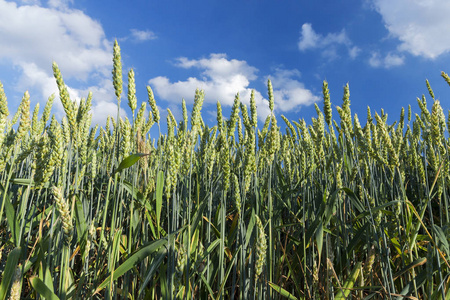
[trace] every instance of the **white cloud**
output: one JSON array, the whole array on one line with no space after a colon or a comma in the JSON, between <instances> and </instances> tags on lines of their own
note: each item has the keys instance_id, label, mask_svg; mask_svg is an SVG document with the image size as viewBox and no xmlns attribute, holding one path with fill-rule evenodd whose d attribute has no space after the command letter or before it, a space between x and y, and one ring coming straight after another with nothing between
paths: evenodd
<instances>
[{"instance_id":1,"label":"white cloud","mask_svg":"<svg viewBox=\"0 0 450 300\"><path fill-rule=\"evenodd\" d=\"M23 4L39 5L41 4L40 0L19 0L21 1L17 1L15 2L19 2Z\"/></svg>"},{"instance_id":2,"label":"white cloud","mask_svg":"<svg viewBox=\"0 0 450 300\"><path fill-rule=\"evenodd\" d=\"M99 124L99 126L104 126L106 123L107 117L110 116L114 118L115 120L117 117L117 104L112 102L106 101L97 101L92 107L92 113L93 115L91 125ZM126 115L125 109L121 108L120 110L120 114L121 118L125 119Z\"/></svg>"},{"instance_id":3,"label":"white cloud","mask_svg":"<svg viewBox=\"0 0 450 300\"><path fill-rule=\"evenodd\" d=\"M44 102L52 93L59 94L52 71L52 62L56 61L67 84L72 78L78 81L80 85L91 83L89 89L94 92L93 106L97 108L100 103L107 103L115 100L111 82L112 54L112 43L107 40L101 24L91 18L81 11L69 7L73 0L51 0L46 2L48 7L39 6L40 1L27 0L19 2L31 5L25 5L0 0L0 54L0 63L13 65L20 73L16 88L20 90L28 90L41 93L41 97L32 94L32 100L40 99ZM88 91L84 88L74 88L69 85L68 89L71 96L75 100L87 96ZM54 112L61 117L63 110L60 101L54 101ZM98 119L98 115L107 110L97 109L94 113L94 118Z\"/></svg>"},{"instance_id":4,"label":"white cloud","mask_svg":"<svg viewBox=\"0 0 450 300\"><path fill-rule=\"evenodd\" d=\"M304 51L315 48L322 49L322 55L330 59L330 60L338 58L337 51L338 45L342 45L346 47L349 53L349 55L353 60L359 54L360 50L357 46L353 46L353 44L343 29L340 33L329 33L325 36L319 34L315 32L310 23L306 23L302 25L300 39L298 43L299 50Z\"/></svg>"},{"instance_id":5,"label":"white cloud","mask_svg":"<svg viewBox=\"0 0 450 300\"><path fill-rule=\"evenodd\" d=\"M359 54L361 51L360 47L354 46L348 49L349 55L351 59L355 59Z\"/></svg>"},{"instance_id":6,"label":"white cloud","mask_svg":"<svg viewBox=\"0 0 450 300\"><path fill-rule=\"evenodd\" d=\"M156 39L157 37L155 33L149 30L145 30L131 29L131 35L134 40L140 42Z\"/></svg>"},{"instance_id":7,"label":"white cloud","mask_svg":"<svg viewBox=\"0 0 450 300\"><path fill-rule=\"evenodd\" d=\"M184 57L178 59L177 66L184 68L188 68L195 67L200 69L204 69L204 74L212 78L220 79L221 78L227 79L231 75L241 75L251 80L257 79L255 74L258 70L254 67L248 65L246 61L241 61L234 59L228 60L226 54L211 54L209 58L205 58L197 60L190 60Z\"/></svg>"},{"instance_id":8,"label":"white cloud","mask_svg":"<svg viewBox=\"0 0 450 300\"><path fill-rule=\"evenodd\" d=\"M390 53L388 53L384 59L384 63L386 67L399 66L403 64L405 59L404 56Z\"/></svg>"},{"instance_id":9,"label":"white cloud","mask_svg":"<svg viewBox=\"0 0 450 300\"><path fill-rule=\"evenodd\" d=\"M18 85L23 86L27 85L32 86L39 87L42 95L45 96L49 96L57 91L57 86L55 81L53 77L49 76L44 70L39 68L36 64L32 63L20 63L20 67L22 68L23 73Z\"/></svg>"},{"instance_id":10,"label":"white cloud","mask_svg":"<svg viewBox=\"0 0 450 300\"><path fill-rule=\"evenodd\" d=\"M74 2L72 1L74 0L48 0L48 2L47 2L49 6L55 8L60 9L64 9L68 8L68 5Z\"/></svg>"},{"instance_id":11,"label":"white cloud","mask_svg":"<svg viewBox=\"0 0 450 300\"><path fill-rule=\"evenodd\" d=\"M450 1L446 0L399 0L395 1L387 0L373 0L375 8L381 15L387 29L392 37L397 38L402 42L397 50L406 51L414 55L432 59L450 51L450 14Z\"/></svg>"},{"instance_id":12,"label":"white cloud","mask_svg":"<svg viewBox=\"0 0 450 300\"><path fill-rule=\"evenodd\" d=\"M321 38L312 28L312 26L310 23L306 23L302 25L302 30L300 40L298 44L299 48L299 49L303 51L308 49L317 47L320 42Z\"/></svg>"},{"instance_id":13,"label":"white cloud","mask_svg":"<svg viewBox=\"0 0 450 300\"><path fill-rule=\"evenodd\" d=\"M297 80L300 76L300 72L295 69L291 70L281 69L276 69L274 75L270 76L272 84L274 88L274 99L275 109L279 110L283 112L288 112L293 110L297 110L302 106L308 106L320 100L320 98L304 87L304 84Z\"/></svg>"},{"instance_id":14,"label":"white cloud","mask_svg":"<svg viewBox=\"0 0 450 300\"><path fill-rule=\"evenodd\" d=\"M72 10L66 9L62 11L52 8L47 8L36 6L17 6L16 3L0 0L0 34L2 38L0 45L0 57L11 60L14 64L25 63L34 63L41 69L46 70L51 69L51 64L54 59L64 71L65 76L80 79L86 79L91 72L98 70L105 72L109 72L111 64L111 43L107 41L101 25L79 10Z\"/></svg>"},{"instance_id":15,"label":"white cloud","mask_svg":"<svg viewBox=\"0 0 450 300\"><path fill-rule=\"evenodd\" d=\"M184 57L177 59L175 66L187 69L190 68L196 68L201 70L201 78L191 77L184 81L170 82L169 78L160 76L149 80L149 82L159 96L165 100L172 102L179 103L183 97L192 104L194 93L197 88L205 90L206 101L213 103L219 101L224 105L232 105L236 93L240 91L242 99L243 94L249 94L249 88L250 81L257 78L255 74L258 70L245 62L234 59L228 60L225 54L211 54L209 58L205 58L197 60L191 60Z\"/></svg>"},{"instance_id":16,"label":"white cloud","mask_svg":"<svg viewBox=\"0 0 450 300\"><path fill-rule=\"evenodd\" d=\"M405 57L404 56L392 53L388 53L386 56L382 57L379 52L372 52L369 60L369 64L373 67L377 68L381 67L385 68L389 68L402 65L404 64Z\"/></svg>"},{"instance_id":17,"label":"white cloud","mask_svg":"<svg viewBox=\"0 0 450 300\"><path fill-rule=\"evenodd\" d=\"M150 79L149 83L161 99L171 102L179 103L183 97L189 103L193 103L193 94L196 88L205 90L205 103L215 104L219 100L223 106L232 106L236 93L239 92L241 101L248 106L251 92L250 83L257 79L257 69L247 64L247 62L234 59L228 59L225 54L212 54L207 58L199 59L199 60L184 58L177 59L176 66L187 69L194 68L201 70L200 78L194 77L190 77L183 81L171 82L169 78L160 76ZM271 77L274 88L275 104L275 109L282 111L294 110L298 110L301 106L308 105L320 99L315 96L300 82L295 78L300 76L299 70L285 70L280 68L275 70L275 74ZM263 121L270 112L267 99L264 98L260 92L255 91L255 98L259 119Z\"/></svg>"},{"instance_id":18,"label":"white cloud","mask_svg":"<svg viewBox=\"0 0 450 300\"><path fill-rule=\"evenodd\" d=\"M382 63L382 59L380 58L380 54L377 52L372 52L371 56L369 60L369 63L371 66L376 68L381 67Z\"/></svg>"}]
</instances>

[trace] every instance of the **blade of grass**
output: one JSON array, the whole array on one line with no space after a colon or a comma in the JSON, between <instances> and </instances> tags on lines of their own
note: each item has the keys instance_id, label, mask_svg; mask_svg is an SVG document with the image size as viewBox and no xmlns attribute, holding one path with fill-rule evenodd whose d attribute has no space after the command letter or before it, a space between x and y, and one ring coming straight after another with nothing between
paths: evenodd
<instances>
[{"instance_id":1,"label":"blade of grass","mask_svg":"<svg viewBox=\"0 0 450 300\"><path fill-rule=\"evenodd\" d=\"M50 290L42 280L37 277L31 277L30 280L32 286L37 293L42 296L46 299L51 300L59 300L60 298Z\"/></svg>"},{"instance_id":2,"label":"blade of grass","mask_svg":"<svg viewBox=\"0 0 450 300\"><path fill-rule=\"evenodd\" d=\"M5 268L2 275L2 281L0 285L0 300L4 300L5 299L9 289L13 275L18 264L20 256L22 251L21 248L14 248L8 255Z\"/></svg>"}]
</instances>

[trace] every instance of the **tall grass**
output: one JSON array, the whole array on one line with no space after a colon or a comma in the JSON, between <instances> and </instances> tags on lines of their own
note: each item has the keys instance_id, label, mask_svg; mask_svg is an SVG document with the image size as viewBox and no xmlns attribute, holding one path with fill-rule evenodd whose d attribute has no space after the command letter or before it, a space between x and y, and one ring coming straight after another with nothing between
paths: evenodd
<instances>
[{"instance_id":1,"label":"tall grass","mask_svg":"<svg viewBox=\"0 0 450 300\"><path fill-rule=\"evenodd\" d=\"M90 113L92 94L78 102L71 100L56 62L53 69L66 116L59 122L51 113L53 97L49 98L41 118L38 105L30 112L30 96L26 92L17 112L11 117L3 88L0 84L0 300L24 298L71 299L89 298L108 299L384 299L450 299L450 236L448 127L449 123L427 80L426 84L431 100L431 112L425 96L417 100L421 111L413 116L410 108L401 111L398 122L389 123L385 111L373 114L368 107L366 124L362 126L357 115L351 114L349 86L345 85L343 100L333 112L327 82L323 86L323 111L316 105L317 117L308 125L303 119L295 120L275 117L272 85L268 81L269 114L262 128L258 129L254 94L250 100L250 113L237 94L229 119L224 119L218 102L216 126L210 127L200 117L204 94L197 90L190 120L183 100L183 120L179 121L168 111L166 134L159 134L154 145L149 133L152 126L160 126L160 116L152 90L147 86L151 113L144 119L145 101L138 111L133 71L128 72L128 104L132 111L132 120L109 116L106 127L92 126ZM115 42L113 79L119 110L123 87L119 45ZM277 123L284 120L286 132L282 133ZM448 74L442 73L443 78L450 84Z\"/></svg>"}]
</instances>

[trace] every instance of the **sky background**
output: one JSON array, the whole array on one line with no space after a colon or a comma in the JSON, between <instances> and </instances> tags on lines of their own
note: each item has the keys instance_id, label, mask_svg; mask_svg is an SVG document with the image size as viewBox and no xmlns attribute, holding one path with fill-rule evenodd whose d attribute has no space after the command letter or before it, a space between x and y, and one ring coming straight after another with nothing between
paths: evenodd
<instances>
[{"instance_id":1,"label":"sky background","mask_svg":"<svg viewBox=\"0 0 450 300\"><path fill-rule=\"evenodd\" d=\"M216 121L216 102L220 101L227 118L235 96L239 92L241 101L249 105L250 90L255 89L260 128L268 112L266 83L268 78L272 80L275 98L275 113L293 120L304 118L308 124L315 115L314 102L322 108L322 81L328 80L333 107L342 105L343 86L349 82L352 113L357 113L362 122L366 120L367 105L373 112L383 109L389 114L388 123L398 120L400 109L411 104L413 112L420 113L416 98L426 94L430 111L432 103L424 81L428 79L446 114L449 108L450 88L440 76L441 70L450 73L450 0L345 0L337 1L277 0L247 0L211 1L188 0L146 1L33 0L11 1L0 0L0 80L4 86L11 115L15 112L25 91L30 91L32 108L39 102L42 110L48 97L58 91L52 72L52 60L58 63L73 100L87 97L88 91L93 91L93 124L104 125L107 115L117 116L117 104L111 79L113 42L116 38L121 46L124 86L121 107L123 116L131 117L126 98L128 69L133 68L135 72L138 104L147 101L147 84L152 87L163 119L167 115L166 108L170 108L177 120L181 120L181 102L183 97L191 110L196 87L205 90L205 101L202 111L203 120L213 126ZM53 111L60 119L64 114L59 99L54 102ZM333 118L338 119L337 111L333 110Z\"/></svg>"}]
</instances>

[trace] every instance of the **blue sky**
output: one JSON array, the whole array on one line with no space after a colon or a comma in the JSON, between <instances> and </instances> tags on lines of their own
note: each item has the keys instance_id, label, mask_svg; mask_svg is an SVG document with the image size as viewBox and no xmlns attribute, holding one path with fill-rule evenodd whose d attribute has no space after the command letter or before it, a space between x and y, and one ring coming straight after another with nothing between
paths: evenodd
<instances>
[{"instance_id":1,"label":"blue sky","mask_svg":"<svg viewBox=\"0 0 450 300\"><path fill-rule=\"evenodd\" d=\"M270 78L274 86L276 115L283 114L292 120L303 118L308 122L315 116L314 102L322 108L322 80L328 80L333 106L341 106L343 86L349 82L352 113L357 113L361 121L365 120L367 105L374 112L383 108L389 115L388 123L397 120L401 109L411 103L413 112L420 113L415 99L426 93L430 110L432 101L427 93L425 78L429 81L446 114L449 107L450 88L440 76L441 71L450 72L450 2L446 0L368 0L316 1L288 0L278 1L260 0L200 1L196 0L146 1L31 0L13 1L0 0L0 79L7 95L10 111L15 112L25 90L30 91L32 106L39 102L42 108L49 96L58 91L52 75L52 60L58 63L73 99L87 96L89 90L93 92L93 123L104 124L107 115L116 115L117 107L111 80L113 42L116 38L121 46L125 83L129 68L135 70L138 103L147 101L146 85L150 85L155 93L158 106L163 111L169 107L177 119L181 120L181 101L183 97L191 108L196 87L205 90L206 98L202 113L204 120L212 125L215 121L216 102L221 101L226 118L236 93L240 93L241 101L248 104L251 90L256 90L260 126L268 112L266 81ZM127 105L125 84L121 107L123 116L132 117ZM53 112L60 117L64 114L59 100L54 103ZM333 118L339 118L335 109Z\"/></svg>"}]
</instances>

